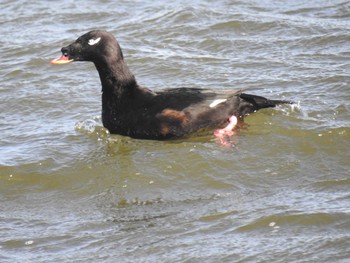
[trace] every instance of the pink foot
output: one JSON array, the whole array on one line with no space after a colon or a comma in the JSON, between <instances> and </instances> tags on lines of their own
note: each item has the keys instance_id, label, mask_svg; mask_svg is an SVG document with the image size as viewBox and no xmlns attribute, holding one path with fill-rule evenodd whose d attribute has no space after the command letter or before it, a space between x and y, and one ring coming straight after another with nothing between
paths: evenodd
<instances>
[{"instance_id":1,"label":"pink foot","mask_svg":"<svg viewBox=\"0 0 350 263\"><path fill-rule=\"evenodd\" d=\"M229 137L233 136L234 134L233 130L237 124L237 119L235 116L231 116L228 121L229 123L227 126L221 129L218 129L214 131L214 135L220 140L221 145L226 147L235 146L229 141Z\"/></svg>"},{"instance_id":2,"label":"pink foot","mask_svg":"<svg viewBox=\"0 0 350 263\"><path fill-rule=\"evenodd\" d=\"M231 116L228 121L229 121L229 124L225 127L224 128L215 130L214 133L215 136L221 138L225 136L232 136L233 134L233 130L237 124L237 117L233 116Z\"/></svg>"}]
</instances>

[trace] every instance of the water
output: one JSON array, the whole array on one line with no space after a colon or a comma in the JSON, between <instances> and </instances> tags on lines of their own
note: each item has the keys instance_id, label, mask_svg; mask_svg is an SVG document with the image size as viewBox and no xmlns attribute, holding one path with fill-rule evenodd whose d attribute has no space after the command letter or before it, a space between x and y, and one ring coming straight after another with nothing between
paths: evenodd
<instances>
[{"instance_id":1,"label":"water","mask_svg":"<svg viewBox=\"0 0 350 263\"><path fill-rule=\"evenodd\" d=\"M0 262L348 262L350 258L350 164L350 105L350 5L348 1L216 1L174 1L166 4L161 1L40 1L2 1L0 13L1 91L0 120L1 147L0 164ZM60 48L91 29L103 29L113 32L120 42L129 66L140 84L155 90L182 86L218 89L247 89L251 93L278 99L290 99L299 103L293 107L285 106L256 113L246 118L247 126L231 139L232 147L223 147L211 136L166 142L136 140L108 134L101 126L100 84L94 65L87 63L74 63L62 66L51 66L48 61L60 55Z\"/></svg>"}]
</instances>

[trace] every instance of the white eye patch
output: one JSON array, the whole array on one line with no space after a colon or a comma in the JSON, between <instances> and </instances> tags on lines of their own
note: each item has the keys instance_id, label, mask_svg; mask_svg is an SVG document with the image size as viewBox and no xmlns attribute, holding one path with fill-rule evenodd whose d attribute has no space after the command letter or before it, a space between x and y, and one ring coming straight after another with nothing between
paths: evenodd
<instances>
[{"instance_id":1,"label":"white eye patch","mask_svg":"<svg viewBox=\"0 0 350 263\"><path fill-rule=\"evenodd\" d=\"M227 99L219 99L215 100L208 106L212 108L218 105L219 104L227 101Z\"/></svg>"},{"instance_id":2,"label":"white eye patch","mask_svg":"<svg viewBox=\"0 0 350 263\"><path fill-rule=\"evenodd\" d=\"M99 37L95 39L90 39L88 42L89 45L91 46L97 44L101 39L101 37Z\"/></svg>"}]
</instances>

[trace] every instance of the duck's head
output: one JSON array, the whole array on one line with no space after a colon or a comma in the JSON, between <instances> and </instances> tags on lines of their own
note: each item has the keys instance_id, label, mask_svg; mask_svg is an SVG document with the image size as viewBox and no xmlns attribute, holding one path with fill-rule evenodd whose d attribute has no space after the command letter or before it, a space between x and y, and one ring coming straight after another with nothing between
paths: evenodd
<instances>
[{"instance_id":1,"label":"duck's head","mask_svg":"<svg viewBox=\"0 0 350 263\"><path fill-rule=\"evenodd\" d=\"M117 41L111 33L105 31L99 30L95 30L87 33L79 37L76 41L69 45L61 49L62 56L58 58L51 61L51 64L66 64L75 61L90 61L96 63L104 61L123 59L123 55L121 51L120 47Z\"/></svg>"}]
</instances>

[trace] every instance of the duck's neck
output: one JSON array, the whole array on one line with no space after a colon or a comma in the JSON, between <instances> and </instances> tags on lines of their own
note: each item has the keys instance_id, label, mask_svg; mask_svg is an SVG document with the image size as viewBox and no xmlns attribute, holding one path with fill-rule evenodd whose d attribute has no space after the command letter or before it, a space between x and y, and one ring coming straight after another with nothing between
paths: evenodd
<instances>
[{"instance_id":1,"label":"duck's neck","mask_svg":"<svg viewBox=\"0 0 350 263\"><path fill-rule=\"evenodd\" d=\"M128 111L128 107L134 104L132 100L134 96L137 92L138 86L135 78L128 68L126 64L123 60L120 60L115 63L108 63L101 62L99 63L94 63L99 73L102 86L102 119L103 125L113 133L121 133L120 128L121 130L123 120L121 118L123 112Z\"/></svg>"},{"instance_id":2,"label":"duck's neck","mask_svg":"<svg viewBox=\"0 0 350 263\"><path fill-rule=\"evenodd\" d=\"M109 61L110 63L103 62L95 63L96 69L98 70L101 82L102 87L102 91L104 95L113 100L122 100L126 96L134 91L137 86L136 80L134 76L130 71L124 60L121 59L117 61Z\"/></svg>"}]
</instances>

